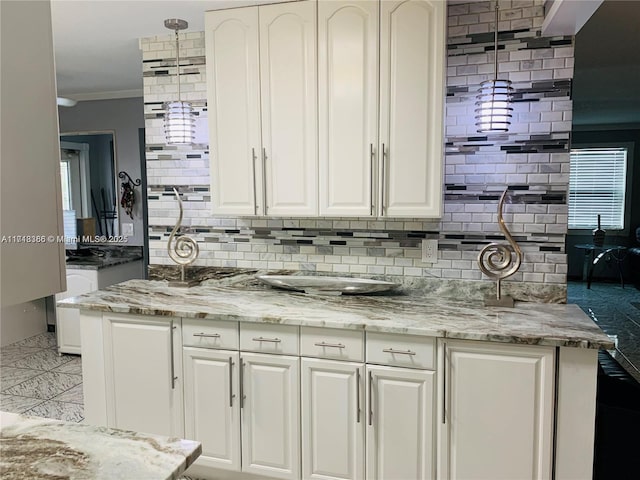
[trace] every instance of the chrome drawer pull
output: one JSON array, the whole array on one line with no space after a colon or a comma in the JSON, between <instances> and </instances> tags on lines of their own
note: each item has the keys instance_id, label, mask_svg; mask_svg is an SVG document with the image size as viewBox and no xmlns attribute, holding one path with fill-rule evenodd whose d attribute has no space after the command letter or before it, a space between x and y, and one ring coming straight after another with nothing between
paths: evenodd
<instances>
[{"instance_id":1,"label":"chrome drawer pull","mask_svg":"<svg viewBox=\"0 0 640 480\"><path fill-rule=\"evenodd\" d=\"M256 337L258 338L254 338L251 340L258 342L263 342L280 343L281 341L282 340L278 338L274 338Z\"/></svg>"},{"instance_id":2,"label":"chrome drawer pull","mask_svg":"<svg viewBox=\"0 0 640 480\"><path fill-rule=\"evenodd\" d=\"M396 350L392 348L386 348L388 349L383 349L383 352L388 353L395 354L412 355L410 356L416 355L416 352L409 350Z\"/></svg>"},{"instance_id":3,"label":"chrome drawer pull","mask_svg":"<svg viewBox=\"0 0 640 480\"><path fill-rule=\"evenodd\" d=\"M200 333L194 333L193 336L196 337L217 338L220 338L221 335L216 333L214 334L207 334L202 332Z\"/></svg>"},{"instance_id":4,"label":"chrome drawer pull","mask_svg":"<svg viewBox=\"0 0 640 480\"><path fill-rule=\"evenodd\" d=\"M322 347L329 347L342 349L345 348L345 345L338 343L337 344L329 343L323 341L321 342L314 343L315 346Z\"/></svg>"}]
</instances>

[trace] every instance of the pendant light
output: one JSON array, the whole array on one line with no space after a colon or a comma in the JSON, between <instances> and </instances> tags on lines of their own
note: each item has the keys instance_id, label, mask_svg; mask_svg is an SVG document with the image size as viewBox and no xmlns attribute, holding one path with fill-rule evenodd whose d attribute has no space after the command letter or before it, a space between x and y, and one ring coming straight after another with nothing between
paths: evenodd
<instances>
[{"instance_id":1,"label":"pendant light","mask_svg":"<svg viewBox=\"0 0 640 480\"><path fill-rule=\"evenodd\" d=\"M498 0L496 0L495 13L494 59L494 79L481 82L476 98L476 104L475 115L477 132L508 132L513 109L511 105L513 89L510 79L497 79L498 73L498 32L499 10Z\"/></svg>"},{"instance_id":2,"label":"pendant light","mask_svg":"<svg viewBox=\"0 0 640 480\"><path fill-rule=\"evenodd\" d=\"M164 121L164 125L166 141L168 145L184 145L193 144L195 137L195 119L191 103L187 102L181 101L180 78L179 34L179 31L187 28L188 24L185 20L177 19L168 19L164 21L165 27L175 31L176 51L176 69L178 97L176 101L171 101L165 102L163 106L165 110Z\"/></svg>"}]
</instances>

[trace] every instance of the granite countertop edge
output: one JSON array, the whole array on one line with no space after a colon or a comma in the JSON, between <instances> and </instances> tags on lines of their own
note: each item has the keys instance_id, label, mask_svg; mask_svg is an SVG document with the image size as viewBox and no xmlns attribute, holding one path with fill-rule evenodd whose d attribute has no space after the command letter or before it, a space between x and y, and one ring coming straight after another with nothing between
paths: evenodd
<instances>
[{"instance_id":1,"label":"granite countertop edge","mask_svg":"<svg viewBox=\"0 0 640 480\"><path fill-rule=\"evenodd\" d=\"M15 479L50 478L52 465L60 471L64 470L70 478L90 478L98 480L108 480L132 478L156 478L177 479L191 466L202 452L201 442L176 438L84 424L67 422L46 418L32 417L2 411L0 415L0 436L3 442L2 472Z\"/></svg>"},{"instance_id":2,"label":"granite countertop edge","mask_svg":"<svg viewBox=\"0 0 640 480\"><path fill-rule=\"evenodd\" d=\"M481 302L446 299L427 299L413 295L383 296L334 297L308 295L271 289L240 289L235 287L201 286L187 289L168 286L166 281L131 280L102 290L60 301L57 306L92 311L145 315L331 328L429 336L441 338L478 340L517 344L612 349L615 343L576 305L517 303L515 308L484 307Z\"/></svg>"}]
</instances>

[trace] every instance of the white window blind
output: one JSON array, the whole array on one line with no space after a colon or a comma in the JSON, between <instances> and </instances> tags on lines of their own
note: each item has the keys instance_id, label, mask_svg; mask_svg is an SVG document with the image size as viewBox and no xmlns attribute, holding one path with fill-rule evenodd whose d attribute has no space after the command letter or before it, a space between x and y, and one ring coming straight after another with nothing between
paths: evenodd
<instances>
[{"instance_id":1,"label":"white window blind","mask_svg":"<svg viewBox=\"0 0 640 480\"><path fill-rule=\"evenodd\" d=\"M601 227L606 230L624 229L624 218L627 148L595 148L575 149L571 150L570 169L568 229L591 229L597 227L597 216L601 214Z\"/></svg>"}]
</instances>

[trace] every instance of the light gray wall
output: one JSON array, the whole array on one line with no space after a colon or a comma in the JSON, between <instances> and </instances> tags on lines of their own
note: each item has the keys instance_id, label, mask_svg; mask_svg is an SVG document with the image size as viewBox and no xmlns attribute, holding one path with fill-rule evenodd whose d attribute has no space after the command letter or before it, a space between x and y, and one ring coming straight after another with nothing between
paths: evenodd
<instances>
[{"instance_id":1,"label":"light gray wall","mask_svg":"<svg viewBox=\"0 0 640 480\"><path fill-rule=\"evenodd\" d=\"M116 175L120 171L126 171L133 180L141 178L140 163L140 154L138 129L144 128L143 98L127 98L123 99L85 101L79 102L75 107L67 108L59 107L60 133L80 132L115 131ZM143 203L146 193L141 187L135 187L136 201L132 221L119 206L120 223L134 223L134 236L129 239L128 245L142 246L144 241L143 220ZM118 178L118 204L120 197L119 187L120 180Z\"/></svg>"}]
</instances>

